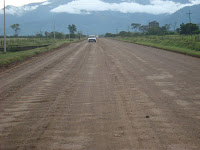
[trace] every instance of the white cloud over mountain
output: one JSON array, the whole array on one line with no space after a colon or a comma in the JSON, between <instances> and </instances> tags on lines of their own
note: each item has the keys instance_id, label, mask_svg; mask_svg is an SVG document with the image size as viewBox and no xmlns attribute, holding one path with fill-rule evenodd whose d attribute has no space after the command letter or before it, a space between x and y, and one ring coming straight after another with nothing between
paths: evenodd
<instances>
[{"instance_id":1,"label":"white cloud over mountain","mask_svg":"<svg viewBox=\"0 0 200 150\"><path fill-rule=\"evenodd\" d=\"M200 0L191 0L187 3L174 2L173 0L149 0L150 3L145 5L138 3L133 0L123 0L119 3L110 3L100 0L74 0L72 1L67 3L63 5L58 4L56 8L52 8L51 12L54 13L59 13L80 14L91 14L92 12L105 11L114 11L124 13L141 13L156 14L154 15L161 14L171 14L182 8L186 7L187 6L191 6L195 5L200 4ZM16 15L20 16L27 12L33 11L37 9L38 7L42 6L51 5L52 3L56 4L57 1L37 0L27 0L27 3L34 2L41 2L37 4L26 5L15 7L17 6L10 6L6 8L6 12L7 14ZM25 3L24 0L19 0L19 3ZM3 10L0 10L0 14L3 14Z\"/></svg>"},{"instance_id":2,"label":"white cloud over mountain","mask_svg":"<svg viewBox=\"0 0 200 150\"><path fill-rule=\"evenodd\" d=\"M41 1L45 1L43 0L34 0L34 2L38 1L36 2L41 2L43 3L39 4L37 4L33 5L35 4L30 5L18 6L20 7L12 6L6 7L6 14L15 15L20 16L27 12L33 11L37 9L40 5L43 6L49 5L52 3L47 1L44 2ZM0 12L0 14L3 14L3 9L1 9Z\"/></svg>"},{"instance_id":3,"label":"white cloud over mountain","mask_svg":"<svg viewBox=\"0 0 200 150\"><path fill-rule=\"evenodd\" d=\"M24 12L29 12L35 10L39 7L39 5L31 6L27 6L29 5L25 6L18 7L12 6L8 6L10 7L6 8L6 14L15 15L21 16ZM3 9L1 9L0 12L0 14L3 14Z\"/></svg>"},{"instance_id":4,"label":"white cloud over mountain","mask_svg":"<svg viewBox=\"0 0 200 150\"><path fill-rule=\"evenodd\" d=\"M21 16L22 15L26 12L28 12L36 10L40 5L36 4L35 6L34 4L30 6L31 5L27 5L25 4L34 3L41 3L41 5L48 5L52 3L50 2L49 2L46 0L17 0L17 2L15 1L14 3L13 0L6 0L6 14ZM3 9L0 10L0 14L3 14ZM1 9L3 7L3 5L0 5ZM11 6L8 6L9 5Z\"/></svg>"},{"instance_id":5,"label":"white cloud over mountain","mask_svg":"<svg viewBox=\"0 0 200 150\"><path fill-rule=\"evenodd\" d=\"M91 12L98 11L116 11L124 13L140 13L159 14L171 14L182 8L187 6L191 6L195 5L200 4L200 0L190 0L189 3L184 4L175 2L171 0L150 0L150 4L148 5L144 5L134 2L126 2L124 1L120 3L110 3L104 2L100 0L76 0L63 5L61 5L51 10L51 12L57 13L61 13L80 14L90 14Z\"/></svg>"},{"instance_id":6,"label":"white cloud over mountain","mask_svg":"<svg viewBox=\"0 0 200 150\"><path fill-rule=\"evenodd\" d=\"M10 5L20 7L18 6L22 6L32 3L44 2L48 0L5 0L6 2L6 6ZM0 8L3 8L3 0L0 4Z\"/></svg>"},{"instance_id":7,"label":"white cloud over mountain","mask_svg":"<svg viewBox=\"0 0 200 150\"><path fill-rule=\"evenodd\" d=\"M50 5L52 3L47 1L45 3L44 1L41 5L45 6L46 5Z\"/></svg>"}]
</instances>

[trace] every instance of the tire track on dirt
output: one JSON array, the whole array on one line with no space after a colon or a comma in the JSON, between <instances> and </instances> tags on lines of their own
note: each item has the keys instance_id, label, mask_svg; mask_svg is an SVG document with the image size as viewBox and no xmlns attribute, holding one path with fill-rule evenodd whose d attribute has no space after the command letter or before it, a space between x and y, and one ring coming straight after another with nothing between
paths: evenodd
<instances>
[{"instance_id":1,"label":"tire track on dirt","mask_svg":"<svg viewBox=\"0 0 200 150\"><path fill-rule=\"evenodd\" d=\"M32 61L33 67L28 65L22 66L17 69L5 74L9 76L4 80L0 78L0 82L7 83L8 87L13 87L15 82L22 87L10 94L8 88L3 95L9 94L0 103L0 149L60 149L93 150L112 149L119 150L124 149L173 150L177 149L186 150L198 150L200 147L200 116L199 90L200 88L199 68L193 71L199 63L195 58L170 53L172 52L158 52L158 49L150 48L128 43L121 42L105 39L99 39L97 43L88 43L85 41L62 50L55 56L43 57L50 60L37 59L38 62ZM8 82L7 80L15 75L14 81ZM36 77L32 79L31 74L38 73ZM188 69L184 70L183 64L187 64ZM22 82L22 77L30 78ZM184 61L183 57L189 59ZM158 57L163 54L166 56ZM178 63L173 65L174 61ZM29 68L30 72L25 70ZM20 75L24 70L24 74ZM180 71L184 71L183 75Z\"/></svg>"},{"instance_id":2,"label":"tire track on dirt","mask_svg":"<svg viewBox=\"0 0 200 150\"><path fill-rule=\"evenodd\" d=\"M22 88L28 84L35 79L36 79L41 76L47 71L52 68L56 65L61 61L67 57L68 57L74 53L75 53L75 51L81 47L81 44L71 44L73 45L69 46L69 50L62 49L57 51L55 51L42 57L35 60L32 60L33 62L34 63L30 62L29 64L25 64L19 67L20 68L17 67L13 70L10 71L6 73L1 73L0 83L1 83L0 88L0 101L4 100L7 97L15 93L21 88Z\"/></svg>"},{"instance_id":3,"label":"tire track on dirt","mask_svg":"<svg viewBox=\"0 0 200 150\"><path fill-rule=\"evenodd\" d=\"M62 96L62 87L71 82L71 76L78 72L78 65L85 57L83 50L87 49L87 44L78 49L74 55L78 55L79 59L74 59L72 54L71 56L72 60L65 59L61 61L56 65L52 68L45 72L43 76L40 77L36 80L34 80L35 83L30 84L25 87L21 89L21 91L16 94L8 99L12 105L7 105L4 110L1 114L1 129L8 129L1 131L3 137L9 139L11 143L17 143L16 141L12 141L13 139L22 141L23 145L28 144L24 141L29 141L30 146L33 142L31 137L36 134L39 135L38 131L43 131L38 128L45 128L47 122L44 121L49 114L56 105L55 105L57 98L61 93ZM20 131L23 137L15 139L15 134ZM12 131L13 135L8 134L10 129L12 125L16 126ZM71 68L66 68L66 65ZM28 123L31 126L27 126ZM14 138L8 138L12 136ZM38 125L37 127L36 122ZM32 118L29 117L32 116ZM71 57L66 57L69 58Z\"/></svg>"}]
</instances>

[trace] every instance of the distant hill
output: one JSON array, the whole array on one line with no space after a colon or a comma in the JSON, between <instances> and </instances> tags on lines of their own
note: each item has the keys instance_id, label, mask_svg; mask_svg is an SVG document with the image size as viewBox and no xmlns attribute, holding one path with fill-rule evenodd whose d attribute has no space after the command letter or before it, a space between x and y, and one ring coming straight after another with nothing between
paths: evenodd
<instances>
[{"instance_id":1,"label":"distant hill","mask_svg":"<svg viewBox=\"0 0 200 150\"><path fill-rule=\"evenodd\" d=\"M200 5L197 5L183 8L172 14L164 14L156 15L145 13L124 13L117 11L94 11L89 14L79 14L59 13L55 13L51 12L51 10L61 5L71 2L73 0L49 0L48 3L38 3L26 5L22 7L7 6L7 19L7 31L8 35L12 35L13 31L10 29L10 25L15 23L19 23L21 27L20 35L32 35L41 32L49 31L53 31L54 25L54 19L56 24L56 30L60 32L68 33L67 26L72 23L77 25L78 29L82 31L85 35L88 31L89 34L101 34L106 32L110 32L115 33L118 31L123 30L127 31L131 23L135 23L148 24L148 22L156 20L160 22L160 26L161 25L177 22L178 23L177 28L180 23L184 23L188 22L188 15L186 15L190 8L192 14L192 22L196 23L200 23L200 17L198 16L200 13ZM148 5L150 0L143 0L145 1L137 0L126 0L130 2L135 2L139 3L143 5ZM102 0L108 3L118 3L123 2L122 0ZM190 0L174 0L174 2L188 3ZM3 24L1 23L0 26L0 34L3 35ZM0 16L0 23L3 22L3 16L1 11Z\"/></svg>"},{"instance_id":2,"label":"distant hill","mask_svg":"<svg viewBox=\"0 0 200 150\"><path fill-rule=\"evenodd\" d=\"M200 22L200 15L199 17L200 11L200 5L196 5L191 7L186 7L168 16L167 16L161 20L163 23L167 23L172 24L175 22L177 22L177 24L186 23L190 22L189 21L189 15L186 13L189 13L189 9L190 10L192 14L191 15L191 19L192 23L194 23L199 24Z\"/></svg>"}]
</instances>

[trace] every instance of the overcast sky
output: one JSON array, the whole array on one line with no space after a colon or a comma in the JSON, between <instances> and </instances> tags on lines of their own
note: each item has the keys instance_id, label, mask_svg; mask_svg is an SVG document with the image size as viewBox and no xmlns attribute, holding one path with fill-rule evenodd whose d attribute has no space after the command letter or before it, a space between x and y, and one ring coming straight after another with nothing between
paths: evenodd
<instances>
[{"instance_id":1,"label":"overcast sky","mask_svg":"<svg viewBox=\"0 0 200 150\"><path fill-rule=\"evenodd\" d=\"M172 1L174 0L150 0L150 4L146 5L144 5L134 2L135 1L124 0L120 3L107 3L106 1L98 0L76 0L60 6L51 10L51 12L59 13L64 12L74 14L89 14L93 11L118 11L124 13L140 13L159 14L163 14L167 13L171 14L182 8L186 7L187 6L192 6L198 4L200 4L200 0L189 0L189 2L184 4L177 2Z\"/></svg>"}]
</instances>

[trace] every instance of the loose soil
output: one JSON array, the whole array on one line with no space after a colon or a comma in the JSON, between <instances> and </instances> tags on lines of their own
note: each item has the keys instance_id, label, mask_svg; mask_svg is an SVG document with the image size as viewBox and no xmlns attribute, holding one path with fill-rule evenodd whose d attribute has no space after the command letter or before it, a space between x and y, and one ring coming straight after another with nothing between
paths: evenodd
<instances>
[{"instance_id":1,"label":"loose soil","mask_svg":"<svg viewBox=\"0 0 200 150\"><path fill-rule=\"evenodd\" d=\"M0 72L0 149L4 150L11 149L16 149L23 150L28 149L51 150L147 150L200 150L200 59L179 54L139 45L106 39L99 39L97 43L87 43L87 41L83 41L79 43L73 43L68 46L54 51L33 59L27 62Z\"/></svg>"}]
</instances>

